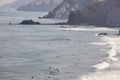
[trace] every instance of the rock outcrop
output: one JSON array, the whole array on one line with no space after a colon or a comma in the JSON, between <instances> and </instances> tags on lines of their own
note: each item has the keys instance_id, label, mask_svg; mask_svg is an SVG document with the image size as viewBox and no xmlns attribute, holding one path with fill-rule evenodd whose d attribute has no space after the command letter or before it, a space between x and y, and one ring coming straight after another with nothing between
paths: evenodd
<instances>
[{"instance_id":1,"label":"rock outcrop","mask_svg":"<svg viewBox=\"0 0 120 80\"><path fill-rule=\"evenodd\" d=\"M36 22L32 20L24 20L18 24L25 25L40 25L40 23L38 22Z\"/></svg>"}]
</instances>

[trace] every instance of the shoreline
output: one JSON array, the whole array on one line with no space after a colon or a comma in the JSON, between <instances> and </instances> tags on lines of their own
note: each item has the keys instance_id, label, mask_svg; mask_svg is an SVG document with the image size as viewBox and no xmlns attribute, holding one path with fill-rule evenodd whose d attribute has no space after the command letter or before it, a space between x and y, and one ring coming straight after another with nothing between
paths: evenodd
<instances>
[{"instance_id":1,"label":"shoreline","mask_svg":"<svg viewBox=\"0 0 120 80\"><path fill-rule=\"evenodd\" d=\"M118 44L120 44L116 41L120 40L119 37L120 36L107 36L109 37L104 37L104 40L108 40L108 44L111 46L111 50L107 53L109 53L109 57L108 58L113 61L118 61L119 59L114 56L117 56L119 52L118 50L117 52L117 48L119 48Z\"/></svg>"},{"instance_id":2,"label":"shoreline","mask_svg":"<svg viewBox=\"0 0 120 80\"><path fill-rule=\"evenodd\" d=\"M106 42L104 43L109 46L108 47L110 46L112 48L106 53L108 54L107 61L100 61L102 62L93 66L93 67L97 69L102 70L110 67L110 66L109 62L112 61L118 61L119 59L114 56L117 56L118 52L117 54L116 48L118 47L116 41L115 42L116 39L111 38L114 36L109 37L111 36L104 36L103 35L102 40ZM113 37L117 37L117 38L119 37L115 36Z\"/></svg>"},{"instance_id":3,"label":"shoreline","mask_svg":"<svg viewBox=\"0 0 120 80\"><path fill-rule=\"evenodd\" d=\"M119 42L120 40L120 36L114 35L109 35L107 36L101 36L103 37L99 39L101 39L106 42L104 43L106 44L101 44L104 45L108 45L106 46L110 47L109 51L107 52L108 56L106 61L102 61L102 63L97 64L93 66L93 67L97 69L94 73L87 74L82 76L81 78L80 76L80 80L104 80L102 79L107 80L120 80L120 76L119 78L120 74L120 68L119 70L120 65L119 63L120 59L119 56L120 58L120 53L119 49L120 51L120 46Z\"/></svg>"}]
</instances>

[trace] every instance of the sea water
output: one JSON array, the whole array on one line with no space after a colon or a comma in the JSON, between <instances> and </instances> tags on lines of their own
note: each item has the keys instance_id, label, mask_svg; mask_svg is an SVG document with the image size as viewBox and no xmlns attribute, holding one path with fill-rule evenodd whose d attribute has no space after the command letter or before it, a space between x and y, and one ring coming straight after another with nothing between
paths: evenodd
<instances>
[{"instance_id":1,"label":"sea water","mask_svg":"<svg viewBox=\"0 0 120 80\"><path fill-rule=\"evenodd\" d=\"M67 28L61 28L61 25L15 25L25 19L32 19L41 23L53 23L64 22L68 20L58 19L38 19L38 17L43 15L47 13L43 13L22 12L12 11L0 11L0 80L80 80L80 77L84 77L83 80L87 80L88 76L83 76L85 75L96 72L96 70L93 66L97 64L101 63L101 61L105 61L108 56L107 52L105 51L109 50L109 48L105 46L103 41L98 37L95 36L95 34L100 33L98 32L104 31L100 29L97 29L93 26L77 26L62 25L66 27ZM113 30L108 30L109 33L113 32L111 31ZM102 45L95 45L97 44L104 44ZM10 26L9 23L13 23Z\"/></svg>"}]
</instances>

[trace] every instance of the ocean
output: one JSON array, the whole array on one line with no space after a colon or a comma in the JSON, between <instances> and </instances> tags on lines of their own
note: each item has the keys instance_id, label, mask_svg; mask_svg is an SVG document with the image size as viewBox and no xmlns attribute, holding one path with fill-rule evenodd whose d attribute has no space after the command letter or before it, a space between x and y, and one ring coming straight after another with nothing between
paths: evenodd
<instances>
[{"instance_id":1,"label":"ocean","mask_svg":"<svg viewBox=\"0 0 120 80\"><path fill-rule=\"evenodd\" d=\"M68 20L62 19L38 19L38 17L43 15L47 13L33 12L28 12L8 11L0 11L0 80L93 80L100 80L99 77L102 74L105 78L104 72L107 72L111 70L107 68L110 64L107 58L109 54L107 53L111 48L106 42L96 35L97 34L101 32L106 32L106 31L110 34L116 33L114 29L104 28L97 28L93 26L67 25L62 25L66 28L61 27L61 25L23 25L18 25L18 23L25 19L33 19L34 21L38 21L41 23L52 23L65 22ZM100 72L100 74L95 74L96 72ZM93 76L98 78L99 79L94 79ZM9 25L9 23L11 23L14 25ZM102 63L102 66L98 64ZM92 76L88 75L92 73ZM107 80L107 77L106 79L103 80Z\"/></svg>"}]
</instances>

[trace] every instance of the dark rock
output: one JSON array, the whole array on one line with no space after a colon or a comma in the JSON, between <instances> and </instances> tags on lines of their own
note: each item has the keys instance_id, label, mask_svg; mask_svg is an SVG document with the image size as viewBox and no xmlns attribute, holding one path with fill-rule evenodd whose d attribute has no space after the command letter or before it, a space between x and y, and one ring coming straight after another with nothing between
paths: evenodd
<instances>
[{"instance_id":1,"label":"dark rock","mask_svg":"<svg viewBox=\"0 0 120 80\"><path fill-rule=\"evenodd\" d=\"M52 69L52 67L49 67L50 73L49 71L49 75L53 75L52 76L56 75L60 72L59 69L55 68L57 69Z\"/></svg>"},{"instance_id":2,"label":"dark rock","mask_svg":"<svg viewBox=\"0 0 120 80\"><path fill-rule=\"evenodd\" d=\"M119 32L117 35L120 35L120 29Z\"/></svg>"},{"instance_id":3,"label":"dark rock","mask_svg":"<svg viewBox=\"0 0 120 80\"><path fill-rule=\"evenodd\" d=\"M31 80L32 79L35 77L31 76Z\"/></svg>"},{"instance_id":4,"label":"dark rock","mask_svg":"<svg viewBox=\"0 0 120 80\"><path fill-rule=\"evenodd\" d=\"M9 23L9 25L12 25L12 23Z\"/></svg>"},{"instance_id":5,"label":"dark rock","mask_svg":"<svg viewBox=\"0 0 120 80\"><path fill-rule=\"evenodd\" d=\"M59 69L55 69L56 72L59 72Z\"/></svg>"},{"instance_id":6,"label":"dark rock","mask_svg":"<svg viewBox=\"0 0 120 80\"><path fill-rule=\"evenodd\" d=\"M39 22L35 22L32 20L24 20L20 23L18 24L27 25L40 25L40 23Z\"/></svg>"},{"instance_id":7,"label":"dark rock","mask_svg":"<svg viewBox=\"0 0 120 80\"><path fill-rule=\"evenodd\" d=\"M99 33L98 36L105 35L107 35L107 33Z\"/></svg>"}]
</instances>

